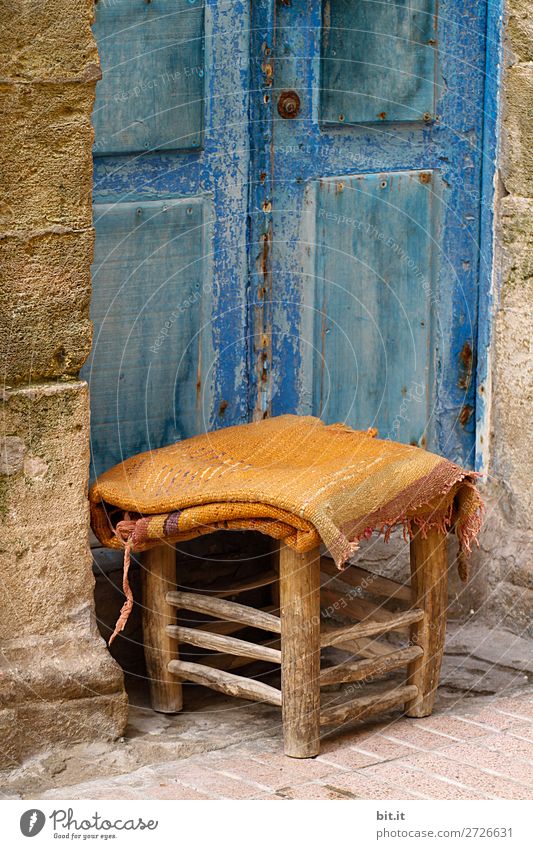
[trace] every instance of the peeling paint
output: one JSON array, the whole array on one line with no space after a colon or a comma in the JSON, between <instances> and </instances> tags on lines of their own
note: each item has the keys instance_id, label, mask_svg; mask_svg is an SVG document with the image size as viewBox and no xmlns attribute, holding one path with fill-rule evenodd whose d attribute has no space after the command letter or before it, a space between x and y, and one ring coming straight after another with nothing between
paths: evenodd
<instances>
[{"instance_id":1,"label":"peeling paint","mask_svg":"<svg viewBox=\"0 0 533 849\"><path fill-rule=\"evenodd\" d=\"M460 358L460 372L458 382L459 387L467 392L470 387L472 379L474 357L471 345L469 341L466 341L461 349Z\"/></svg>"}]
</instances>

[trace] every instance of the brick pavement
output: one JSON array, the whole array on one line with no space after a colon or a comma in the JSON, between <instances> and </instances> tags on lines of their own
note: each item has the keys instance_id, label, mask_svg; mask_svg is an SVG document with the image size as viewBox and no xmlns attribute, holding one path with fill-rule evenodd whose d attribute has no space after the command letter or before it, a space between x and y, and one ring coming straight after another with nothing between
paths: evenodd
<instances>
[{"instance_id":1,"label":"brick pavement","mask_svg":"<svg viewBox=\"0 0 533 849\"><path fill-rule=\"evenodd\" d=\"M320 756L314 760L300 761L285 758L280 752L280 738L273 737L233 744L225 748L142 767L134 771L50 790L41 796L47 799L270 799L274 800L307 799L533 799L533 693L529 690L515 696L490 699L456 713L452 709L424 719L393 718L389 721L351 729L324 739Z\"/></svg>"}]
</instances>

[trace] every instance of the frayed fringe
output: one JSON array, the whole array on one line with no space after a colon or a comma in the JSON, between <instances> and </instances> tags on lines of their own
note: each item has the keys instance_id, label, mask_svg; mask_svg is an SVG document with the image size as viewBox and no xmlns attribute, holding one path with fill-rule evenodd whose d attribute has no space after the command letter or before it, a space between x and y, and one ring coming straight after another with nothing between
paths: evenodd
<instances>
[{"instance_id":1,"label":"frayed fringe","mask_svg":"<svg viewBox=\"0 0 533 849\"><path fill-rule=\"evenodd\" d=\"M459 541L461 549L470 555L474 541L478 545L478 537L482 526L485 509L485 505L479 495L474 483L469 481L464 481L465 490L460 495L463 504L456 523L456 531ZM464 503L471 501L470 505Z\"/></svg>"},{"instance_id":2,"label":"frayed fringe","mask_svg":"<svg viewBox=\"0 0 533 849\"><path fill-rule=\"evenodd\" d=\"M467 583L469 576L469 568L468 555L461 548L458 554L457 561L457 565L458 573L462 583Z\"/></svg>"},{"instance_id":3,"label":"frayed fringe","mask_svg":"<svg viewBox=\"0 0 533 849\"><path fill-rule=\"evenodd\" d=\"M351 557L356 553L359 548L359 540L351 541L343 536L339 536L329 548L329 551L338 569L342 570L349 564L348 562Z\"/></svg>"},{"instance_id":4,"label":"frayed fringe","mask_svg":"<svg viewBox=\"0 0 533 849\"><path fill-rule=\"evenodd\" d=\"M129 514L125 513L126 518L118 523L114 531L116 537L124 546L123 577L123 590L126 600L121 609L119 617L116 623L115 628L108 642L108 646L110 646L118 634L123 631L126 625L133 607L133 594L130 586L128 577L131 560L131 553L133 546L133 538L136 522L130 519Z\"/></svg>"},{"instance_id":5,"label":"frayed fringe","mask_svg":"<svg viewBox=\"0 0 533 849\"><path fill-rule=\"evenodd\" d=\"M431 518L420 516L409 517L401 516L375 527L368 527L352 542L346 539L343 545L335 546L335 551L339 553L337 558L331 549L330 552L340 570L345 567L347 559L357 550L362 539L370 539L375 532L388 544L392 531L401 526L404 542L410 542L417 533L425 540L430 530L435 530L444 535L450 532L454 523L454 514L455 506L453 500L445 513L437 517ZM485 506L473 482L463 480L464 486L470 487L470 498L473 503L470 511L464 509L461 515L455 522L455 530L459 543L459 550L457 560L458 575L463 583L467 582L469 575L469 569L468 558L471 553L473 544L479 545L478 538L482 525ZM352 547L351 554L345 556L350 547Z\"/></svg>"}]
</instances>

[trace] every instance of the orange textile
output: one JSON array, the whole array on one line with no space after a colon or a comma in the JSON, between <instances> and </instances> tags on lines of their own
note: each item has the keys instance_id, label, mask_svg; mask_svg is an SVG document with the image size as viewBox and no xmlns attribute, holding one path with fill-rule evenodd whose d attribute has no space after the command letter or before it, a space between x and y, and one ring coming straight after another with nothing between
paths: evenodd
<instances>
[{"instance_id":1,"label":"orange textile","mask_svg":"<svg viewBox=\"0 0 533 849\"><path fill-rule=\"evenodd\" d=\"M406 534L439 526L444 532L454 526L462 550L468 553L481 525L482 502L475 485L475 474L420 448L375 438L375 432L355 431L342 424L328 425L311 416L285 415L196 436L166 447L134 456L102 474L90 489L92 527L99 540L106 546L141 551L163 542L177 542L220 529L258 530L302 552L324 543L340 568L357 549L359 540L376 530L388 535L395 526L402 525Z\"/></svg>"}]
</instances>

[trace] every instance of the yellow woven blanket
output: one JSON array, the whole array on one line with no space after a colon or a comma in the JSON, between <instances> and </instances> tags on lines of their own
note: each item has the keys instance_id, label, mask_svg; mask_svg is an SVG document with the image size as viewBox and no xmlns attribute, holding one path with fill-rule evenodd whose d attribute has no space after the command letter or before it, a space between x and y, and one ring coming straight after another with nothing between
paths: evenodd
<instances>
[{"instance_id":1,"label":"yellow woven blanket","mask_svg":"<svg viewBox=\"0 0 533 849\"><path fill-rule=\"evenodd\" d=\"M298 551L308 551L323 541L340 567L357 548L361 538L370 536L374 529L388 536L394 526L402 525L407 536L436 526L447 531L453 524L463 551L469 551L481 525L482 503L474 483L475 475L440 457L418 448L375 438L375 432L354 431L343 424L325 426L318 418L287 415L197 436L167 447L135 456L100 475L90 490L92 528L104 546L142 551L164 541L177 542L219 529L257 530L283 541Z\"/></svg>"}]
</instances>

